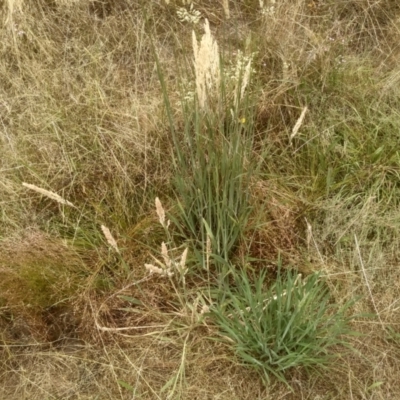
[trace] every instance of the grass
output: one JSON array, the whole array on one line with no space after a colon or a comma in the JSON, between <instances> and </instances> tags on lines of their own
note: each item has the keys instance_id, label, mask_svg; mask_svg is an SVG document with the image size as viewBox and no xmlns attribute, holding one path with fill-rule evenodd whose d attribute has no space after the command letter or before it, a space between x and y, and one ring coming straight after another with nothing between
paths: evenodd
<instances>
[{"instance_id":1,"label":"grass","mask_svg":"<svg viewBox=\"0 0 400 400\"><path fill-rule=\"evenodd\" d=\"M345 1L215 2L200 0L191 6L179 1L44 1L7 1L1 5L0 88L0 266L1 398L98 399L158 398L287 399L398 398L398 369L399 226L399 111L399 7L396 1Z\"/></svg>"},{"instance_id":2,"label":"grass","mask_svg":"<svg viewBox=\"0 0 400 400\"><path fill-rule=\"evenodd\" d=\"M218 45L212 36L208 20L204 24L205 33L199 44L194 31L192 41L195 78L195 91L181 94L181 101L183 121L183 135L179 135L161 66L157 63L173 143L174 187L178 202L180 217L176 223L184 236L196 242L198 248L204 253L204 246L207 236L211 242L211 249L214 254L227 262L231 252L244 230L251 210L248 197L252 165L249 161L251 148L252 112L249 95L245 91L248 85L251 69L251 58L246 65L238 62L233 70L228 70L224 65L218 50Z\"/></svg>"},{"instance_id":3,"label":"grass","mask_svg":"<svg viewBox=\"0 0 400 400\"><path fill-rule=\"evenodd\" d=\"M235 352L244 364L258 370L265 381L269 384L272 376L290 386L286 378L291 369L300 367L308 370L324 366L340 354L331 353L330 348L346 344L345 335L351 335L350 320L346 313L352 304L348 303L340 307L329 302L329 290L317 273L311 274L303 281L302 276L289 270L283 278L280 266L277 275L272 284L267 285L267 270L261 271L248 277L249 272L243 269L234 275L234 283L224 288L215 310L216 319L221 331L221 340L226 341L234 348Z\"/></svg>"}]
</instances>

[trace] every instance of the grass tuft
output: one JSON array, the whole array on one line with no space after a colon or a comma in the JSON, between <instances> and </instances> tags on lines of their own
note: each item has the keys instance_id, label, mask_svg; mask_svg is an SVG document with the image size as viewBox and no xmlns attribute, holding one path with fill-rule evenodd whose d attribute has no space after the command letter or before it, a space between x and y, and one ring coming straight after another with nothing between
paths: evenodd
<instances>
[{"instance_id":1,"label":"grass tuft","mask_svg":"<svg viewBox=\"0 0 400 400\"><path fill-rule=\"evenodd\" d=\"M320 273L312 274L303 279L301 274L290 270L284 273L279 268L277 277L271 285L267 286L267 270L262 271L250 276L246 270L241 270L234 274L234 283L223 288L221 297L212 312L220 329L221 340L226 342L244 363L260 372L261 376L269 383L272 376L289 385L287 378L291 369L300 367L308 370L326 365L335 358L340 356L340 345L348 345L345 336L351 334L350 319L346 313L352 302L339 306L331 303L328 289Z\"/></svg>"}]
</instances>

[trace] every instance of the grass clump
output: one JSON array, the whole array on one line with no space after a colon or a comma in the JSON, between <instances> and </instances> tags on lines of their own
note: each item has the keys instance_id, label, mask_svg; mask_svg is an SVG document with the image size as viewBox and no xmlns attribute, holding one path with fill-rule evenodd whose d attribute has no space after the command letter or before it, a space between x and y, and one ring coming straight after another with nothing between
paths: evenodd
<instances>
[{"instance_id":1,"label":"grass clump","mask_svg":"<svg viewBox=\"0 0 400 400\"><path fill-rule=\"evenodd\" d=\"M324 366L338 354L331 351L333 347L346 343L343 335L351 333L349 323L350 319L346 315L350 302L341 307L331 302L329 290L319 273L314 273L303 279L301 274L290 270L283 274L279 268L277 277L270 286L266 288L267 270L251 276L243 269L234 274L234 285L226 285L218 306L212 310L220 330L221 336L242 360L245 365L255 368L268 383L273 375L288 385L287 374L290 369L300 367L307 369Z\"/></svg>"},{"instance_id":2,"label":"grass clump","mask_svg":"<svg viewBox=\"0 0 400 400\"><path fill-rule=\"evenodd\" d=\"M205 32L199 45L193 31L193 41L195 82L196 90L188 95L184 94L180 103L183 117L183 132L179 134L173 117L173 113L161 70L159 73L164 93L164 100L173 137L173 150L175 177L173 181L180 215L175 222L184 237L194 243L194 247L200 252L200 259L204 259L205 247L208 238L211 244L211 251L219 261L227 262L244 231L251 211L249 196L250 179L253 175L253 166L251 162L252 112L249 95L245 92L250 80L251 58L246 65L239 63L231 78L225 70L218 50L218 46L211 34L207 19L204 26Z\"/></svg>"}]
</instances>

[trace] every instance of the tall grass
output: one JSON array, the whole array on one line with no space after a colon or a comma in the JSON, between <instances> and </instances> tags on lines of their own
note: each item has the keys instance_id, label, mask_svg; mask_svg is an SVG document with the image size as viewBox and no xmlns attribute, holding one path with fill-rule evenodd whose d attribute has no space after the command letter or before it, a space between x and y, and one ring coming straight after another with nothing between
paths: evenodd
<instances>
[{"instance_id":1,"label":"tall grass","mask_svg":"<svg viewBox=\"0 0 400 400\"><path fill-rule=\"evenodd\" d=\"M216 43L211 35L207 20L204 35L199 46L193 33L194 64L196 88L193 98L189 99L182 94L181 104L183 119L183 127L181 131L177 129L161 70L159 70L160 79L163 84L164 99L173 140L174 186L180 216L175 221L178 229L185 238L192 242L200 259L205 259L207 237L211 242L211 252L218 261L227 262L242 236L246 228L251 209L249 200L251 179L255 171L251 155L253 132L253 107L251 95L245 91L249 83L251 61L244 67L239 65L234 84L226 72Z\"/></svg>"}]
</instances>

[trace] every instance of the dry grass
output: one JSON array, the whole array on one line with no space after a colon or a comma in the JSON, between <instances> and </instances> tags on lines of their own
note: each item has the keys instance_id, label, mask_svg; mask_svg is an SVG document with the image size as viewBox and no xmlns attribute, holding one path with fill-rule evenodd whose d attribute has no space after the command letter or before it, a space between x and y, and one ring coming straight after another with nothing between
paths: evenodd
<instances>
[{"instance_id":1,"label":"dry grass","mask_svg":"<svg viewBox=\"0 0 400 400\"><path fill-rule=\"evenodd\" d=\"M208 83L193 68L192 30L201 39L204 25L178 21L176 11L179 1L10 1L3 2L0 41L0 327L1 331L0 398L9 399L330 399L365 399L382 400L400 398L399 379L400 336L399 209L399 80L400 7L395 0L220 2L201 0L192 6L206 18L226 65L238 65L238 49L248 56L254 53L253 77L246 89L253 91L256 102L254 159L262 160L260 173L252 187L252 203L265 212L235 253L235 261L250 255L259 259L253 266L273 266L278 255L305 273L322 270L327 274L334 299L339 303L361 295L355 311L375 313L377 318L354 320L354 328L366 335L350 341L358 352L345 355L327 370L310 376L297 369L288 378L295 392L276 382L266 387L255 373L243 367L226 346L210 340L216 329L205 311L209 303L203 291L205 279L214 280L211 267L205 277L191 272L193 261L189 249L184 283L147 273L145 266L154 256L161 261L160 244L168 239L168 250L181 257L184 243L172 243L173 223L167 222L175 207L171 182L173 149L152 47L162 66L177 127L185 126L179 105L182 75L193 83L190 88L205 91ZM215 58L216 43L210 43Z\"/></svg>"}]
</instances>

